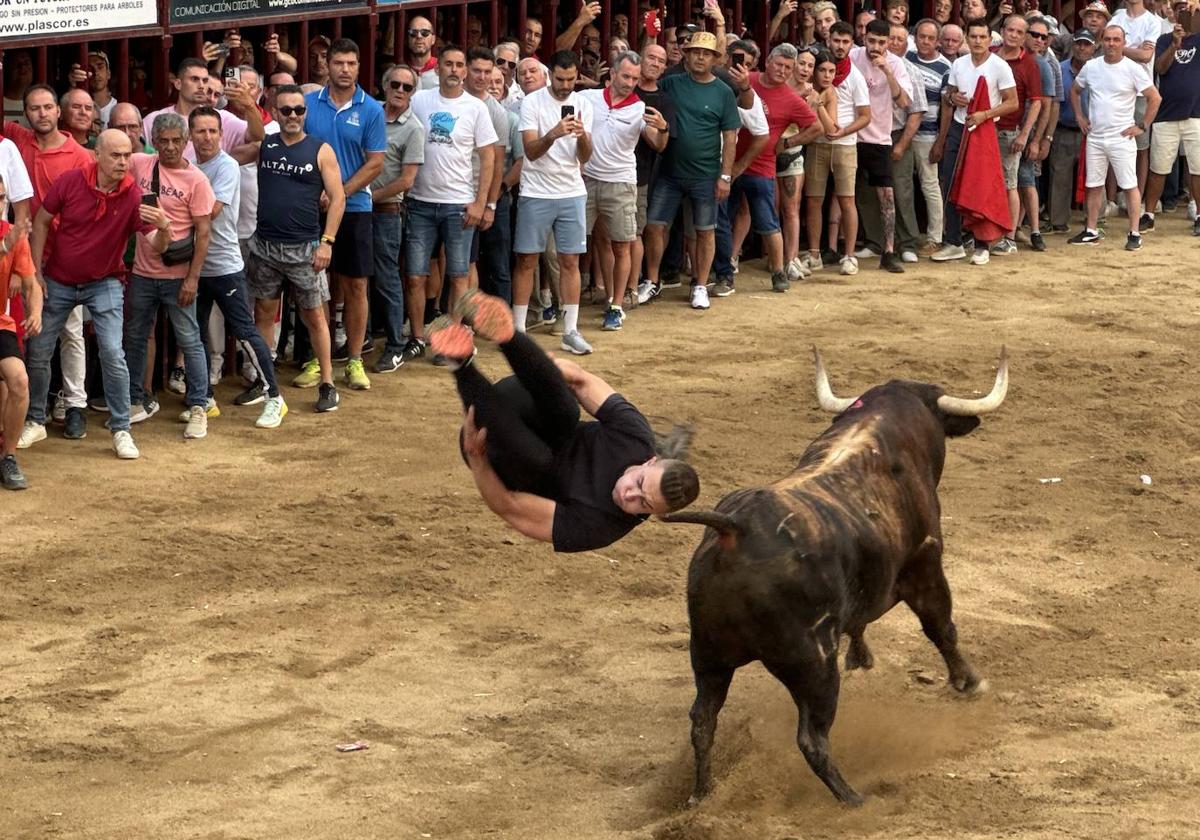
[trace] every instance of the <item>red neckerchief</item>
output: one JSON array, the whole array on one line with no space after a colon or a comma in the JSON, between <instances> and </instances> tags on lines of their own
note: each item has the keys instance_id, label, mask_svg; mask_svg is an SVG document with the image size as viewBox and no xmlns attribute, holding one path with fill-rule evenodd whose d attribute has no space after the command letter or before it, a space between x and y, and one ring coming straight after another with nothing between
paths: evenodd
<instances>
[{"instance_id":1,"label":"red neckerchief","mask_svg":"<svg viewBox=\"0 0 1200 840\"><path fill-rule=\"evenodd\" d=\"M98 187L98 164L93 162L83 168L85 180L96 198L97 202L94 220L101 220L107 212L107 202L120 196L129 189L133 187L133 178L127 171L122 179L111 192L105 192Z\"/></svg>"},{"instance_id":2,"label":"red neckerchief","mask_svg":"<svg viewBox=\"0 0 1200 840\"><path fill-rule=\"evenodd\" d=\"M836 68L835 77L833 83L835 87L839 86L850 74L852 65L849 56L837 63Z\"/></svg>"},{"instance_id":3,"label":"red neckerchief","mask_svg":"<svg viewBox=\"0 0 1200 840\"><path fill-rule=\"evenodd\" d=\"M256 103L255 107L257 108L263 121L264 125L265 125L271 122L273 118L267 110L260 105Z\"/></svg>"},{"instance_id":4,"label":"red neckerchief","mask_svg":"<svg viewBox=\"0 0 1200 840\"><path fill-rule=\"evenodd\" d=\"M611 99L611 87L605 87L603 90L603 97L610 110L615 110L635 104L640 100L635 90L630 95L620 102L614 104Z\"/></svg>"},{"instance_id":5,"label":"red neckerchief","mask_svg":"<svg viewBox=\"0 0 1200 840\"><path fill-rule=\"evenodd\" d=\"M438 61L436 57L431 54L429 58L423 66L418 71L419 74L436 69L438 65Z\"/></svg>"}]
</instances>

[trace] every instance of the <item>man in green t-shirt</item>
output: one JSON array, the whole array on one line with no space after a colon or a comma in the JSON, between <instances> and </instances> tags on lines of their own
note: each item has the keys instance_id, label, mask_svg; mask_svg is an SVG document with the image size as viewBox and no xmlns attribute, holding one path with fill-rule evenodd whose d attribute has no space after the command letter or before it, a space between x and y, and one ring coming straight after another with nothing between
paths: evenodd
<instances>
[{"instance_id":1,"label":"man in green t-shirt","mask_svg":"<svg viewBox=\"0 0 1200 840\"><path fill-rule=\"evenodd\" d=\"M690 198L696 235L696 261L692 283L691 304L694 309L709 309L709 302L706 284L714 255L718 202L728 198L738 130L741 123L734 94L728 85L718 79L711 70L720 54L715 35L700 31L683 47L686 72L659 79L659 89L670 97L676 109L676 123L651 193L645 235L648 281L656 286L659 281L659 265L665 246L666 228L673 220L684 197Z\"/></svg>"}]
</instances>

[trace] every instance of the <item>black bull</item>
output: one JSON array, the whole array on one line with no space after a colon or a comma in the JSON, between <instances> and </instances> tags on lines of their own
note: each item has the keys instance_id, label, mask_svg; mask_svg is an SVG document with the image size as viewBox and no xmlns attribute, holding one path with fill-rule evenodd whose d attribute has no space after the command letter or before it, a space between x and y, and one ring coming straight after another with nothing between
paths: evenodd
<instances>
[{"instance_id":1,"label":"black bull","mask_svg":"<svg viewBox=\"0 0 1200 840\"><path fill-rule=\"evenodd\" d=\"M697 693L691 714L697 776L690 803L698 802L710 789L710 754L718 716L736 668L758 659L787 687L799 711L797 743L811 768L840 801L858 805L863 799L843 778L829 754L828 734L835 718L839 689L838 650L841 634L849 635L846 669L873 667L873 658L863 638L864 629L902 600L910 607L947 664L951 684L960 692L975 693L986 685L958 650L949 589L942 567L942 539L937 488L943 470L946 438L967 434L980 424L977 415L997 408L1007 390L1007 360L1003 350L994 388L989 396L974 401L949 397L936 385L896 380L872 388L857 398L839 399L831 393L819 353L815 351L818 397L823 408L839 412L832 425L809 446L792 474L768 486L735 491L722 499L713 511L676 513L664 519L710 526L690 562L688 581L691 658Z\"/></svg>"}]
</instances>

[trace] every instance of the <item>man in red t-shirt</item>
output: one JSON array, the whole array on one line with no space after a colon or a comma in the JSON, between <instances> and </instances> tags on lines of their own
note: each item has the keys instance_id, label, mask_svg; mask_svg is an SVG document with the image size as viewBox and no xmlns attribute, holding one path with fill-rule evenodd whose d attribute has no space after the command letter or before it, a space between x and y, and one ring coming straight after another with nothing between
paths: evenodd
<instances>
[{"instance_id":1,"label":"man in red t-shirt","mask_svg":"<svg viewBox=\"0 0 1200 840\"><path fill-rule=\"evenodd\" d=\"M1022 156L1028 147L1035 152L1038 138L1031 134L1036 125L1042 104L1043 92L1041 73L1036 57L1025 49L1028 24L1022 16L1014 14L1005 19L1002 33L1003 43L993 50L1010 65L1016 83L1018 107L1016 111L1000 118L997 127L1004 177L1011 216L1015 227L1020 214L1018 172ZM991 244L990 253L1005 255L1016 253L1017 247L1013 238L1015 229L1008 236Z\"/></svg>"},{"instance_id":2,"label":"man in red t-shirt","mask_svg":"<svg viewBox=\"0 0 1200 840\"><path fill-rule=\"evenodd\" d=\"M769 55L763 72L750 73L750 85L763 104L769 131L766 144L739 176L736 165L728 206L735 213L732 253L737 254L750 227L764 239L774 291L784 291L789 286L784 272L782 231L776 208L776 155L782 148L794 149L815 139L820 132L820 126L812 109L789 85L798 53L794 46L784 43L775 47ZM740 162L754 139L745 126L738 133L736 160ZM780 138L792 123L801 130L782 143Z\"/></svg>"},{"instance_id":3,"label":"man in red t-shirt","mask_svg":"<svg viewBox=\"0 0 1200 840\"><path fill-rule=\"evenodd\" d=\"M27 482L16 461L15 454L29 400L28 379L16 332L16 324L9 312L10 291L20 290L25 299L25 317L21 325L28 337L37 335L41 327L42 293L35 277L28 240L31 223L25 218L14 227L0 217L0 288L4 304L0 309L0 486L12 490L27 489ZM6 198L6 187L0 179L0 206Z\"/></svg>"}]
</instances>

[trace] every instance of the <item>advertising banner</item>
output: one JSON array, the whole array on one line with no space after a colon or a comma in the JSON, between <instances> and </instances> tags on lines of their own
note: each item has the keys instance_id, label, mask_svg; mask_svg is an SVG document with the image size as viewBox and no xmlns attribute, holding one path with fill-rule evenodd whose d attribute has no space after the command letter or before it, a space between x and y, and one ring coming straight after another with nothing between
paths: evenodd
<instances>
[{"instance_id":1,"label":"advertising banner","mask_svg":"<svg viewBox=\"0 0 1200 840\"><path fill-rule=\"evenodd\" d=\"M254 18L281 15L298 18L310 13L367 7L367 0L170 0L170 25L182 25L217 20L223 21L240 18Z\"/></svg>"},{"instance_id":2,"label":"advertising banner","mask_svg":"<svg viewBox=\"0 0 1200 840\"><path fill-rule=\"evenodd\" d=\"M82 33L157 25L157 3L153 0L65 0L0 0L0 44L5 38L50 36L73 33Z\"/></svg>"}]
</instances>

